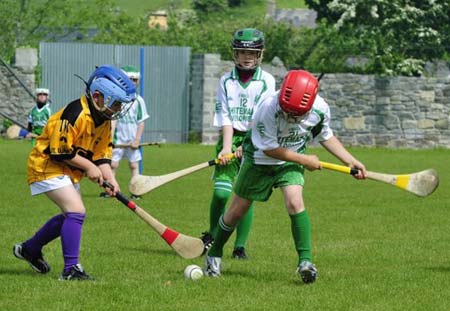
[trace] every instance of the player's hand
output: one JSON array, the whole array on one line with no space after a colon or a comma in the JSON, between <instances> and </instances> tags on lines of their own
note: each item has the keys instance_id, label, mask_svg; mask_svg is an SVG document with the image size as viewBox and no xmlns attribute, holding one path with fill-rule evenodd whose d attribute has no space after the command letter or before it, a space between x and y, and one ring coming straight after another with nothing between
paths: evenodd
<instances>
[{"instance_id":1,"label":"player's hand","mask_svg":"<svg viewBox=\"0 0 450 311\"><path fill-rule=\"evenodd\" d=\"M130 145L131 148L134 149L138 149L139 147L139 143L140 145L139 141L133 141Z\"/></svg>"},{"instance_id":2,"label":"player's hand","mask_svg":"<svg viewBox=\"0 0 450 311\"><path fill-rule=\"evenodd\" d=\"M243 150L242 146L243 145L239 146L236 150L234 154L237 159L241 159L243 154Z\"/></svg>"},{"instance_id":3,"label":"player's hand","mask_svg":"<svg viewBox=\"0 0 450 311\"><path fill-rule=\"evenodd\" d=\"M321 169L321 165L319 159L316 155L301 155L303 156L302 163L307 170L312 171L319 169Z\"/></svg>"},{"instance_id":4,"label":"player's hand","mask_svg":"<svg viewBox=\"0 0 450 311\"><path fill-rule=\"evenodd\" d=\"M221 165L227 165L232 159L231 160L230 156L232 153L231 149L222 149L222 151L218 154L218 158L220 162Z\"/></svg>"},{"instance_id":5,"label":"player's hand","mask_svg":"<svg viewBox=\"0 0 450 311\"><path fill-rule=\"evenodd\" d=\"M107 180L110 185L113 186L113 189L111 189L108 187L105 188L105 190L110 196L114 196L120 191L120 187L116 180L114 179L110 180Z\"/></svg>"},{"instance_id":6,"label":"player's hand","mask_svg":"<svg viewBox=\"0 0 450 311\"><path fill-rule=\"evenodd\" d=\"M364 165L360 162L356 160L351 163L349 163L349 165L350 167L358 169L358 173L354 175L353 176L357 179L363 179L367 178L367 171Z\"/></svg>"},{"instance_id":7,"label":"player's hand","mask_svg":"<svg viewBox=\"0 0 450 311\"><path fill-rule=\"evenodd\" d=\"M101 185L103 184L103 176L101 171L97 166L93 165L91 165L87 171L85 173L86 176L92 181Z\"/></svg>"}]
</instances>

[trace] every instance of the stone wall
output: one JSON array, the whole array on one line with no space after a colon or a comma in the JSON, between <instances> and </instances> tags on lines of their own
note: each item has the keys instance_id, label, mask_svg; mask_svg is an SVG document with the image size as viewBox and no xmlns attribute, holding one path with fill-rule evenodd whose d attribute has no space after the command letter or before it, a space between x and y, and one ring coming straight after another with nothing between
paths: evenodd
<instances>
[{"instance_id":1,"label":"stone wall","mask_svg":"<svg viewBox=\"0 0 450 311\"><path fill-rule=\"evenodd\" d=\"M27 116L29 112L34 105L34 100L27 91L7 68L7 67L0 63L0 111L14 118L21 123L25 125L27 124ZM35 75L34 71L37 64L37 50L29 48L22 48L16 50L16 62L14 66L10 66L13 72L29 90L31 93L35 88ZM0 130L2 127L4 123L0 122Z\"/></svg>"},{"instance_id":2,"label":"stone wall","mask_svg":"<svg viewBox=\"0 0 450 311\"><path fill-rule=\"evenodd\" d=\"M450 128L449 124L450 102L450 77L378 77L370 75L340 74L327 74L322 78L320 93L329 103L332 116L331 125L335 133L346 146L358 146L400 148L428 148L439 147L450 148ZM205 144L215 144L219 135L218 129L212 126L216 93L219 79L223 73L232 69L234 65L232 61L222 61L219 54L193 55L192 64L190 116L189 121L191 136ZM26 116L34 104L33 99L6 67L0 64L0 111L16 118L19 122L27 124ZM19 49L16 54L16 63L12 68L14 72L30 91L35 89L34 69L37 64L37 51L33 49ZM265 63L261 66L276 77L278 88L286 71L282 63L275 58L270 64Z\"/></svg>"},{"instance_id":3,"label":"stone wall","mask_svg":"<svg viewBox=\"0 0 450 311\"><path fill-rule=\"evenodd\" d=\"M449 111L450 107L450 78L400 77L377 77L369 75L339 74L327 74L321 81L321 88L320 92L330 105L333 120L331 124L337 136L348 146L380 146L394 148L400 147L413 148L450 147Z\"/></svg>"},{"instance_id":4,"label":"stone wall","mask_svg":"<svg viewBox=\"0 0 450 311\"><path fill-rule=\"evenodd\" d=\"M439 147L450 148L449 110L450 106L450 77L435 78L397 77L378 77L370 75L340 74L327 74L322 78L320 93L327 101L330 106L332 117L331 125L335 133L343 142L347 146L385 147L394 148L426 148ZM199 75L203 70L203 79L197 77L192 84L193 88L200 92L194 93L198 101L192 102L191 113L191 124L196 124L196 130L201 130L200 136L203 144L214 144L219 134L217 129L212 126L212 122L217 85L221 75L233 67L233 63L228 61L222 61L219 55L213 54L196 56L193 66L201 66L200 70L192 69ZM274 60L271 64L263 64L263 68L275 76L278 86L286 72L285 68L278 62Z\"/></svg>"}]
</instances>

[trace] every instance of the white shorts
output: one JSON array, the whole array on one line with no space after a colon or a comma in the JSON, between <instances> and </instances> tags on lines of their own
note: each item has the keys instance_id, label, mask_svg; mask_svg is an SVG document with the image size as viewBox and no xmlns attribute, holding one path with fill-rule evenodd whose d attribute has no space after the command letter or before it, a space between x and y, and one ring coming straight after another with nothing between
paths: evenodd
<instances>
[{"instance_id":1,"label":"white shorts","mask_svg":"<svg viewBox=\"0 0 450 311\"><path fill-rule=\"evenodd\" d=\"M112 161L117 162L119 162L124 156L132 163L141 161L142 157L141 153L139 149L125 148L114 148L113 150Z\"/></svg>"},{"instance_id":2,"label":"white shorts","mask_svg":"<svg viewBox=\"0 0 450 311\"><path fill-rule=\"evenodd\" d=\"M31 193L33 196L36 195L43 193L61 188L69 185L73 185L77 191L80 191L80 185L79 183L73 184L73 183L68 175L62 175L64 176L60 176L50 179L32 183L30 186Z\"/></svg>"}]
</instances>

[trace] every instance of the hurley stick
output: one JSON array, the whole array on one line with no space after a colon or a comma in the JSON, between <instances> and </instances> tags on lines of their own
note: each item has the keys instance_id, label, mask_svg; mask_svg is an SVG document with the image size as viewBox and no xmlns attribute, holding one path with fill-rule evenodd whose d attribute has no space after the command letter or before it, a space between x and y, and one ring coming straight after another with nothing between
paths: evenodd
<instances>
[{"instance_id":1,"label":"hurley stick","mask_svg":"<svg viewBox=\"0 0 450 311\"><path fill-rule=\"evenodd\" d=\"M129 185L129 190L132 194L140 196L149 192L159 187L172 181L200 170L208 167L216 165L220 163L220 159L213 159L213 160L189 167L175 172L164 175L156 176L135 175L135 176L131 178ZM232 154L227 156L230 160L234 158L234 154Z\"/></svg>"},{"instance_id":2,"label":"hurley stick","mask_svg":"<svg viewBox=\"0 0 450 311\"><path fill-rule=\"evenodd\" d=\"M427 196L434 192L439 184L439 177L437 173L434 169L428 169L426 170L409 174L404 174L398 175L367 171L368 178L377 181L389 184L412 193L418 196L423 197ZM321 161L321 166L326 169L332 170L348 174L354 175L358 173L357 169Z\"/></svg>"},{"instance_id":3,"label":"hurley stick","mask_svg":"<svg viewBox=\"0 0 450 311\"><path fill-rule=\"evenodd\" d=\"M177 254L186 259L192 259L201 256L204 250L204 246L203 242L200 238L196 238L182 234L166 226L137 205L137 204L129 199L120 192L118 192L115 197L115 198L121 202L148 224L153 229L158 233ZM105 181L103 183L103 187L113 189L112 185Z\"/></svg>"}]
</instances>

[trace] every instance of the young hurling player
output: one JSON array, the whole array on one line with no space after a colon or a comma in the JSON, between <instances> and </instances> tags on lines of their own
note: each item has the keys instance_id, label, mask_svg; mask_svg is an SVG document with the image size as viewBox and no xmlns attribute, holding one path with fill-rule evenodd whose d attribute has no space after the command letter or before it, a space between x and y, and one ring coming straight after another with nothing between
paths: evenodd
<instances>
[{"instance_id":1,"label":"young hurling player","mask_svg":"<svg viewBox=\"0 0 450 311\"><path fill-rule=\"evenodd\" d=\"M139 173L139 161L141 161L142 157L139 147L142 135L144 131L145 121L149 117L144 99L139 95L137 95L134 103L125 116L112 122L113 144L126 144L131 146L128 148L114 148L113 151L111 166L114 173L119 166L119 161L125 156L128 160L131 173L131 178ZM139 85L140 73L136 67L130 66L125 66L121 68L133 82L136 88ZM108 197L107 193L103 192L99 195L103 197ZM138 199L139 197L131 195L132 199Z\"/></svg>"},{"instance_id":2,"label":"young hurling player","mask_svg":"<svg viewBox=\"0 0 450 311\"><path fill-rule=\"evenodd\" d=\"M50 267L43 257L42 248L54 239L61 237L62 251L64 259L64 268L59 280L87 280L91 277L84 271L78 260L82 229L86 211L79 190L79 183L84 174L93 182L102 185L104 180L113 185L113 190L107 190L110 195L115 195L120 189L110 167L112 152L111 129L111 120L121 117L128 110L135 98L135 86L122 70L112 66L106 65L97 68L91 75L86 85L86 93L81 98L74 101L50 117L29 156L27 168L28 180L32 195L37 195L43 193L60 208L61 213L51 218L29 239L22 243L14 245L13 253L17 258L27 261L36 272L43 273L49 272Z\"/></svg>"},{"instance_id":3,"label":"young hurling player","mask_svg":"<svg viewBox=\"0 0 450 311\"><path fill-rule=\"evenodd\" d=\"M204 232L202 238L206 249L213 243L212 235L217 225L219 218L224 212L227 202L231 195L233 182L239 170L242 153L242 143L245 135L250 128L253 112L261 101L275 91L275 79L271 74L261 69L260 65L263 57L264 47L264 34L257 29L247 28L236 31L231 41L235 66L233 70L224 74L221 78L218 87L214 120L213 126L221 128L221 135L216 147L216 156L221 159L221 165L216 167L214 173L214 187L212 199L210 205L210 225L209 232ZM237 231L232 258L247 259L245 248L253 219L253 208L251 207L237 226ZM230 160L223 156L235 153L235 159Z\"/></svg>"},{"instance_id":4,"label":"young hurling player","mask_svg":"<svg viewBox=\"0 0 450 311\"><path fill-rule=\"evenodd\" d=\"M244 153L243 162L234 189L235 194L231 204L219 221L217 233L214 237L215 241L206 258L206 274L213 277L221 275L221 261L224 245L240 220L250 207L253 201L267 201L271 195L273 188L280 188L284 198L286 208L291 220L291 229L298 257L298 271L304 283L314 282L317 276L316 266L312 265L310 220L303 202L304 168L311 170L322 169L317 155L306 155L306 146L313 138L317 138L327 150L348 166L359 169L359 173L355 177L359 179L365 178L367 174L364 165L352 156L334 135L329 125L330 119L330 111L327 103L318 94L318 82L316 78L306 71L294 70L287 74L279 91L261 103L254 116L252 128L244 142Z\"/></svg>"},{"instance_id":5,"label":"young hurling player","mask_svg":"<svg viewBox=\"0 0 450 311\"><path fill-rule=\"evenodd\" d=\"M42 134L43 129L47 122L51 114L51 111L49 97L50 94L48 89L44 88L38 88L35 90L36 100L36 105L33 107L28 116L28 131L38 136ZM35 146L35 138L32 138L32 145Z\"/></svg>"}]
</instances>

